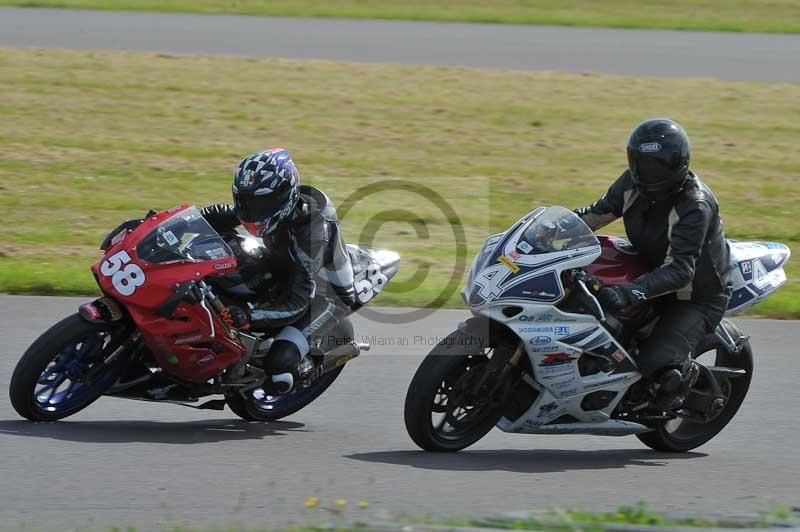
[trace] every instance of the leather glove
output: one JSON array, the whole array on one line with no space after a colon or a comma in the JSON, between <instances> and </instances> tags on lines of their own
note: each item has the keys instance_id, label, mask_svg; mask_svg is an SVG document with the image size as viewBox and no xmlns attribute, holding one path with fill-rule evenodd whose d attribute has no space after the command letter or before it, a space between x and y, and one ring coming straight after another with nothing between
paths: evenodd
<instances>
[{"instance_id":1,"label":"leather glove","mask_svg":"<svg viewBox=\"0 0 800 532\"><path fill-rule=\"evenodd\" d=\"M243 308L236 306L229 306L226 308L227 312L227 316L235 329L244 329L249 328L249 317L247 312Z\"/></svg>"},{"instance_id":2,"label":"leather glove","mask_svg":"<svg viewBox=\"0 0 800 532\"><path fill-rule=\"evenodd\" d=\"M647 299L646 293L642 287L636 284L626 284L615 286L602 288L598 295L598 299L603 307L611 311L618 311L631 305L645 302Z\"/></svg>"}]
</instances>

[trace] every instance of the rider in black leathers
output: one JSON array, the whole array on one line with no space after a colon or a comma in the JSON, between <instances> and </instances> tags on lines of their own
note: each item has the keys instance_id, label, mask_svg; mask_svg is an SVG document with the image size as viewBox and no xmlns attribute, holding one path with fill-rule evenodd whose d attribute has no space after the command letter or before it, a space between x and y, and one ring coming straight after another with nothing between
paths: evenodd
<instances>
[{"instance_id":1,"label":"rider in black leathers","mask_svg":"<svg viewBox=\"0 0 800 532\"><path fill-rule=\"evenodd\" d=\"M239 165L233 183L234 206L223 204L208 205L201 212L219 234L230 235L241 224L252 234L263 239L267 252L258 257L258 276L265 274L273 278L271 286L278 286L277 294L266 290L257 278L247 282L256 289L259 297L252 309L230 306L236 327L250 326L255 330L281 328L265 358L265 369L272 379L272 393L286 393L291 389L297 377L296 370L299 362L310 350L310 342L323 336L337 321L345 309L355 306L352 266L339 226L335 208L326 195L314 187L299 184L299 174L288 152L278 148L246 156Z\"/></svg>"},{"instance_id":2,"label":"rider in black leathers","mask_svg":"<svg viewBox=\"0 0 800 532\"><path fill-rule=\"evenodd\" d=\"M660 399L665 406L680 407L680 399L675 396L697 369L689 358L705 335L714 331L724 315L730 296L730 257L716 198L709 188L689 169L690 147L687 135L677 123L663 118L642 122L632 132L627 145L629 167L611 186L606 194L593 204L575 211L594 230L622 217L628 237L635 249L650 262L653 270L630 284L603 288L599 294L600 301L612 311L640 302L652 300L659 310L660 319L649 337L639 345L638 363L643 374L661 385Z\"/></svg>"}]
</instances>

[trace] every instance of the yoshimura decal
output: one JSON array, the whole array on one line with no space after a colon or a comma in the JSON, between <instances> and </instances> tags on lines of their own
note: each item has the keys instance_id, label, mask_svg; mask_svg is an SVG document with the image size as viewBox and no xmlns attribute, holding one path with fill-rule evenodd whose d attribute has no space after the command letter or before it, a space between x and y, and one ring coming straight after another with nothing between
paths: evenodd
<instances>
[{"instance_id":1,"label":"yoshimura decal","mask_svg":"<svg viewBox=\"0 0 800 532\"><path fill-rule=\"evenodd\" d=\"M537 327L523 327L518 329L518 333L553 333L553 327L545 326L539 326Z\"/></svg>"}]
</instances>

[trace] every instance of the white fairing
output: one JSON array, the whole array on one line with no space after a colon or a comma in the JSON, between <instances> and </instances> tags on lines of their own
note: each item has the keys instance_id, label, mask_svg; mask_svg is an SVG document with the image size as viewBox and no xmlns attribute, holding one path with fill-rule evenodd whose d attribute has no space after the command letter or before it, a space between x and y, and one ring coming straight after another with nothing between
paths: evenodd
<instances>
[{"instance_id":1,"label":"white fairing","mask_svg":"<svg viewBox=\"0 0 800 532\"><path fill-rule=\"evenodd\" d=\"M783 268L790 258L790 251L788 247L782 244L773 242L745 242L729 241L733 269L731 279L733 287L732 297L725 315L735 314L763 300L779 287L786 282L786 275Z\"/></svg>"},{"instance_id":2,"label":"white fairing","mask_svg":"<svg viewBox=\"0 0 800 532\"><path fill-rule=\"evenodd\" d=\"M560 275L564 270L589 266L601 253L600 245L588 227L573 213L562 207L539 208L520 220L506 232L489 238L473 264L464 294L473 312L505 324L521 338L533 370L533 377L527 383L540 392L527 412L515 420L503 418L497 425L503 431L532 433L575 432L622 435L645 431L644 426L610 419L610 415L628 387L640 377L635 365L626 352L592 315L564 313L553 306L565 295ZM580 375L578 361L581 356L595 357L605 364L607 371L597 371L589 375ZM599 409L585 410L582 404L587 395L603 391L607 398ZM570 416L575 423L551 423L563 416Z\"/></svg>"},{"instance_id":3,"label":"white fairing","mask_svg":"<svg viewBox=\"0 0 800 532\"><path fill-rule=\"evenodd\" d=\"M518 221L507 231L488 238L472 264L463 295L472 312L508 326L522 341L534 374L522 379L538 393L527 411L515 419L503 418L497 425L502 431L526 433L578 433L621 435L644 432L650 429L642 425L611 418L612 413L628 388L642 377L634 360L593 315L565 313L555 306L564 296L562 272L568 269L585 267L600 257L601 247L591 231L576 214L562 207L538 208ZM787 280L783 268L789 258L789 249L781 244L769 242L731 242L733 296L727 314L735 313L765 298Z\"/></svg>"}]
</instances>

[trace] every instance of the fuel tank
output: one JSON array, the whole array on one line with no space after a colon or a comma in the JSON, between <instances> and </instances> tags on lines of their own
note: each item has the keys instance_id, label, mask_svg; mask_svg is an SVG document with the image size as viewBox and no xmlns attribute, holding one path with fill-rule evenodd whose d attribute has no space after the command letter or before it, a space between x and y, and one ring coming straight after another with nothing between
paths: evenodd
<instances>
[{"instance_id":1,"label":"fuel tank","mask_svg":"<svg viewBox=\"0 0 800 532\"><path fill-rule=\"evenodd\" d=\"M646 274L650 269L646 261L633 248L628 239L612 236L597 236L601 246L601 256L585 269L588 273L598 278L607 286L619 285L632 282L642 275Z\"/></svg>"}]
</instances>

